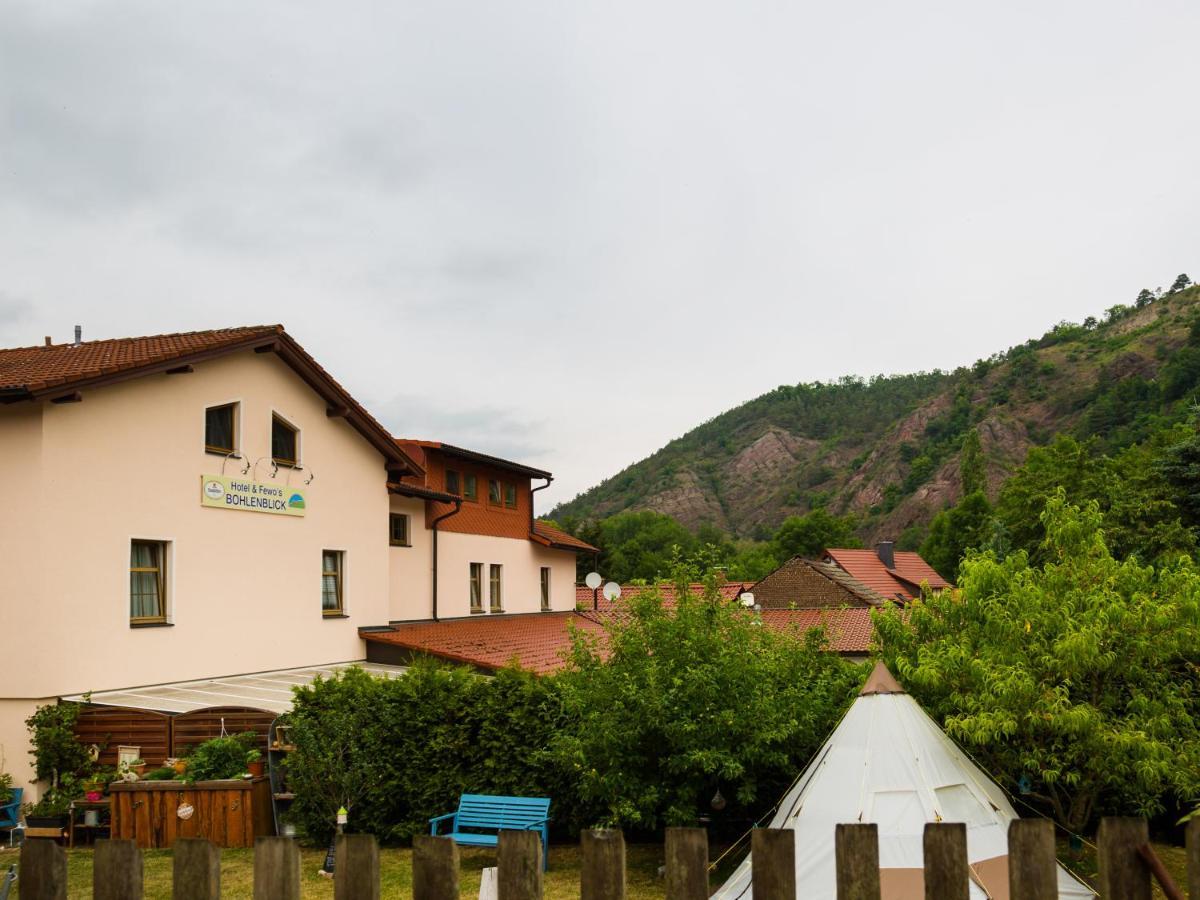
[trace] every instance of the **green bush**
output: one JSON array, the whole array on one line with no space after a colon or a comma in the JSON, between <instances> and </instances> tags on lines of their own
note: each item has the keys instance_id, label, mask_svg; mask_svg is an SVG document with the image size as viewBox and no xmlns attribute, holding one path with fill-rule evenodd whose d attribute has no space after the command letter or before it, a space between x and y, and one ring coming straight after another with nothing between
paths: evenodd
<instances>
[{"instance_id":1,"label":"green bush","mask_svg":"<svg viewBox=\"0 0 1200 900\"><path fill-rule=\"evenodd\" d=\"M286 757L287 786L298 795L290 815L310 835L323 841L331 835L338 807L350 810L350 830L373 833L384 840L406 840L429 829L428 818L456 809L459 795L465 792L551 797L555 828L563 829L580 820L569 781L560 774L545 748L565 721L555 681L515 670L504 670L487 679L465 669L424 662L413 665L404 678L380 679L354 668L298 689L289 721L296 750Z\"/></svg>"},{"instance_id":2,"label":"green bush","mask_svg":"<svg viewBox=\"0 0 1200 900\"><path fill-rule=\"evenodd\" d=\"M570 667L556 677L569 715L569 727L554 732L552 745L560 766L573 774L581 805L594 819L590 822L646 831L666 825L695 825L700 815L713 813L712 798L719 792L726 802L722 819L756 819L768 804L779 797L832 729L864 677L860 669L826 650L821 632L784 634L764 627L756 613L724 600L710 578L701 597L676 584L674 606L667 606L656 588L629 599L625 615L607 620L603 646L590 634L576 633Z\"/></svg>"},{"instance_id":3,"label":"green bush","mask_svg":"<svg viewBox=\"0 0 1200 900\"><path fill-rule=\"evenodd\" d=\"M246 772L247 754L257 740L257 734L248 731L237 735L218 737L202 743L194 749L189 757L183 780L190 782L230 779L237 778Z\"/></svg>"}]
</instances>

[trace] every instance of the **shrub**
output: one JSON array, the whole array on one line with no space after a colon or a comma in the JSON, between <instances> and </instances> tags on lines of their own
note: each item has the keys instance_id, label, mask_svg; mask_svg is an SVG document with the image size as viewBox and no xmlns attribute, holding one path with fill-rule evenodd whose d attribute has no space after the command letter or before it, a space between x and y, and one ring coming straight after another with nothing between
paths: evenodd
<instances>
[{"instance_id":1,"label":"shrub","mask_svg":"<svg viewBox=\"0 0 1200 900\"><path fill-rule=\"evenodd\" d=\"M67 775L83 776L94 766L84 745L75 737L74 728L81 708L79 704L65 702L40 706L25 722L30 733L32 748L30 753L34 760L36 779L50 779L52 788L58 787L60 780Z\"/></svg>"},{"instance_id":2,"label":"shrub","mask_svg":"<svg viewBox=\"0 0 1200 900\"><path fill-rule=\"evenodd\" d=\"M778 797L826 737L863 677L859 669L826 650L821 632L784 634L763 627L757 614L724 600L711 577L701 598L676 584L674 606L666 606L656 588L631 597L623 615L607 619L603 647L592 634L575 633L571 666L557 677L571 727L554 733L552 745L560 767L573 774L582 807L592 813L594 823L646 830L666 825L695 824L718 790L728 803L724 818L755 818L767 801Z\"/></svg>"},{"instance_id":3,"label":"shrub","mask_svg":"<svg viewBox=\"0 0 1200 900\"><path fill-rule=\"evenodd\" d=\"M184 780L191 782L237 778L246 772L247 753L258 739L256 733L248 731L238 735L218 737L202 743L193 750L189 758Z\"/></svg>"},{"instance_id":4,"label":"shrub","mask_svg":"<svg viewBox=\"0 0 1200 900\"><path fill-rule=\"evenodd\" d=\"M466 669L418 661L402 679L380 679L354 668L298 689L289 722L296 749L286 759L287 784L298 795L290 815L309 835L324 841L332 832L337 808L344 805L350 812L349 829L373 833L385 840L403 840L428 831L428 818L455 809L460 793L469 792L552 797L553 826L561 830L581 820L568 779L561 776L545 749L553 732L565 726L555 681L510 668L485 679Z\"/></svg>"}]
</instances>

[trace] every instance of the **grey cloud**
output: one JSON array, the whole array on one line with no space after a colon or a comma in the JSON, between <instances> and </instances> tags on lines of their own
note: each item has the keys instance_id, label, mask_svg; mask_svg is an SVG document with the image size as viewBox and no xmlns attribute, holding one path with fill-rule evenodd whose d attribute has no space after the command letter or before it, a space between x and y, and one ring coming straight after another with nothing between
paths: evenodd
<instances>
[{"instance_id":1,"label":"grey cloud","mask_svg":"<svg viewBox=\"0 0 1200 900\"><path fill-rule=\"evenodd\" d=\"M546 445L542 438L547 426L545 421L531 420L516 409L485 405L476 406L459 402L439 405L425 398L411 395L398 395L377 405L373 411L382 422L399 437L440 441L484 453L528 464L543 457Z\"/></svg>"}]
</instances>

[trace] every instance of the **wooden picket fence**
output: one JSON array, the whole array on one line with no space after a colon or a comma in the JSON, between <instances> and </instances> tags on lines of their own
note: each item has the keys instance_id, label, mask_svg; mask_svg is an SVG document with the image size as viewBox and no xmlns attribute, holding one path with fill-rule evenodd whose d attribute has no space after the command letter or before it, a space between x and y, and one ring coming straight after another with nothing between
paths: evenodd
<instances>
[{"instance_id":1,"label":"wooden picket fence","mask_svg":"<svg viewBox=\"0 0 1200 900\"><path fill-rule=\"evenodd\" d=\"M1142 819L1105 818L1098 835L1099 893L1104 900L1151 900L1151 878L1158 879L1168 899L1181 900L1186 896L1173 884L1150 848L1147 823ZM1058 895L1053 825L1047 820L1019 820L1012 823L1008 834L1010 897L1014 900L1050 900ZM924 887L926 900L967 900L969 891L965 825L927 824L924 836ZM875 825L838 825L836 833L837 900L879 900L878 835ZM706 900L710 894L707 833L702 829L672 828L666 830L664 891L667 900ZM581 900L624 900L626 893L625 843L620 830L595 830L582 834ZM797 900L793 830L760 828L752 833L754 900ZM543 896L542 846L537 833L502 831L497 852L498 900L539 900ZM413 900L460 900L459 849L449 838L421 836L413 840ZM379 848L373 835L343 835L336 840L334 900L380 900ZM143 900L141 852L132 840L103 840L96 843L93 868L93 900ZM298 844L287 837L264 837L254 844L254 900L300 900L301 866ZM220 900L220 851L206 839L186 838L174 843L173 900ZM30 838L20 848L20 900L67 900L67 863L65 850L49 839ZM1200 820L1187 829L1188 891L1192 900L1200 900Z\"/></svg>"}]
</instances>

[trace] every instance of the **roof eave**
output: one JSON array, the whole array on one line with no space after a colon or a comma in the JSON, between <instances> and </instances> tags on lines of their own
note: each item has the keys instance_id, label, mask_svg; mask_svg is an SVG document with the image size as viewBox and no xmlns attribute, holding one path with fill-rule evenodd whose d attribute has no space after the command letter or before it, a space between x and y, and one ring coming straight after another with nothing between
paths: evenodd
<instances>
[{"instance_id":1,"label":"roof eave","mask_svg":"<svg viewBox=\"0 0 1200 900\"><path fill-rule=\"evenodd\" d=\"M418 477L424 476L425 470L396 445L390 434L378 424L350 394L338 385L279 324L246 338L195 352L179 354L152 363L79 379L69 379L28 387L0 389L0 402L8 403L29 400L49 399L70 390L76 391L109 385L216 358L247 349L274 352L321 397L331 405L345 408L347 421L391 463Z\"/></svg>"},{"instance_id":2,"label":"roof eave","mask_svg":"<svg viewBox=\"0 0 1200 900\"><path fill-rule=\"evenodd\" d=\"M428 449L469 460L491 465L537 478L553 479L552 473L498 457L439 442L421 442L413 441Z\"/></svg>"}]
</instances>

